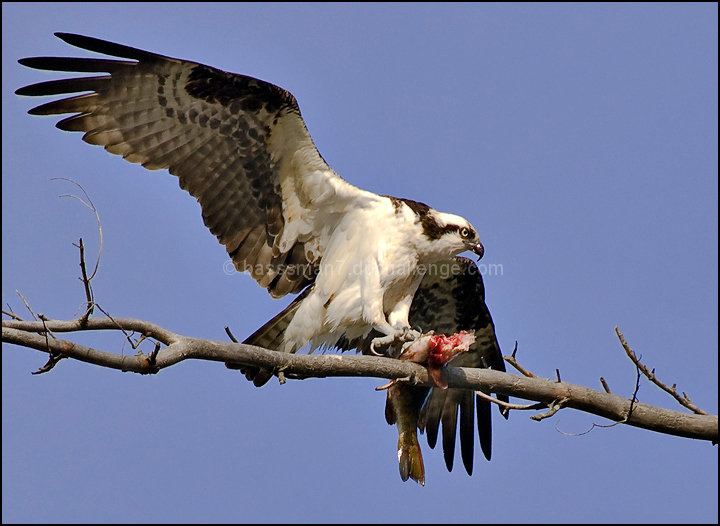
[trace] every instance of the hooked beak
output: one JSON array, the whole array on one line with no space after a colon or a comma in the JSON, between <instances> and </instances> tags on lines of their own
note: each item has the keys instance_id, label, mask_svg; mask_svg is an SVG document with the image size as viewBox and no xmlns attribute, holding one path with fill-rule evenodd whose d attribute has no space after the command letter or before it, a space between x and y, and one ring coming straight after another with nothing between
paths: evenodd
<instances>
[{"instance_id":1,"label":"hooked beak","mask_svg":"<svg viewBox=\"0 0 720 526\"><path fill-rule=\"evenodd\" d=\"M478 256L478 261L483 258L484 253L484 249L483 245L479 242L475 243L471 243L468 248L474 253Z\"/></svg>"}]
</instances>

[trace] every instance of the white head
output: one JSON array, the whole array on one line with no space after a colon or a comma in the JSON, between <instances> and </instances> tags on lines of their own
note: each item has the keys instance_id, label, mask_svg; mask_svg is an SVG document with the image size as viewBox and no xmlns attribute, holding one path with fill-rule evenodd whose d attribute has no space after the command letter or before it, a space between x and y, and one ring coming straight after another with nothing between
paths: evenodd
<instances>
[{"instance_id":1,"label":"white head","mask_svg":"<svg viewBox=\"0 0 720 526\"><path fill-rule=\"evenodd\" d=\"M419 243L422 247L425 258L434 259L440 259L452 257L464 251L473 251L480 259L483 255L484 249L480 241L476 230L471 223L461 216L437 211L422 203L406 199L391 198L398 208L402 202L413 211L422 229L422 234Z\"/></svg>"},{"instance_id":2,"label":"white head","mask_svg":"<svg viewBox=\"0 0 720 526\"><path fill-rule=\"evenodd\" d=\"M468 250L474 252L481 259L485 251L479 240L478 233L471 223L461 216L436 211L431 209L426 221L422 221L424 234L431 242L433 246L433 252L438 252L445 256L451 257Z\"/></svg>"}]
</instances>

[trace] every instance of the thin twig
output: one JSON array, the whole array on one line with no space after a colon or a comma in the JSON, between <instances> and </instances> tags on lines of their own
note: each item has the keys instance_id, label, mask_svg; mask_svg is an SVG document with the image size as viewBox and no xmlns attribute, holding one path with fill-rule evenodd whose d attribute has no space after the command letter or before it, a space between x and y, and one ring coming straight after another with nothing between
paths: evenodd
<instances>
[{"instance_id":1,"label":"thin twig","mask_svg":"<svg viewBox=\"0 0 720 526\"><path fill-rule=\"evenodd\" d=\"M654 373L654 369L651 371L644 365L629 346L620 330L616 325L615 331L626 353L640 371L653 383L672 396L683 406L697 414L707 415L708 413L699 408L692 403L690 399L684 392L682 397L677 393L675 385L669 387L658 379Z\"/></svg>"},{"instance_id":2,"label":"thin twig","mask_svg":"<svg viewBox=\"0 0 720 526\"><path fill-rule=\"evenodd\" d=\"M590 433L595 427L604 428L610 428L619 424L623 424L628 422L631 416L636 403L638 401L637 394L639 391L641 374L639 368L636 367L637 374L636 375L636 382L633 394L630 400L630 405L626 414L622 419L606 425L593 423L587 431L575 434L567 433L562 431L556 427L557 431L568 436L579 436ZM610 390L602 376L600 379L606 392L610 394Z\"/></svg>"},{"instance_id":3,"label":"thin twig","mask_svg":"<svg viewBox=\"0 0 720 526\"><path fill-rule=\"evenodd\" d=\"M611 391L606 381L603 377L600 377L600 381L606 393L611 393Z\"/></svg>"},{"instance_id":4,"label":"thin twig","mask_svg":"<svg viewBox=\"0 0 720 526\"><path fill-rule=\"evenodd\" d=\"M161 343L156 341L154 349L150 355L148 356L147 361L151 373L157 373L161 369L157 365L157 357L161 349Z\"/></svg>"},{"instance_id":5,"label":"thin twig","mask_svg":"<svg viewBox=\"0 0 720 526\"><path fill-rule=\"evenodd\" d=\"M38 320L37 316L36 316L25 297L17 290L16 289L16 293L21 299L25 305L25 306L30 313L33 318L33 319Z\"/></svg>"},{"instance_id":6,"label":"thin twig","mask_svg":"<svg viewBox=\"0 0 720 526\"><path fill-rule=\"evenodd\" d=\"M240 343L234 336L228 326L225 326L224 329L226 333L232 342L236 343Z\"/></svg>"},{"instance_id":7,"label":"thin twig","mask_svg":"<svg viewBox=\"0 0 720 526\"><path fill-rule=\"evenodd\" d=\"M63 357L62 354L50 353L47 363L36 371L31 372L32 375L37 375L42 374L48 372L54 368L55 366Z\"/></svg>"},{"instance_id":8,"label":"thin twig","mask_svg":"<svg viewBox=\"0 0 720 526\"><path fill-rule=\"evenodd\" d=\"M537 410L546 408L547 404L542 403L528 404L514 404L502 401L487 394L482 391L477 390L475 394L480 397L498 405L503 408L510 410ZM381 388L376 388L377 390Z\"/></svg>"},{"instance_id":9,"label":"thin twig","mask_svg":"<svg viewBox=\"0 0 720 526\"><path fill-rule=\"evenodd\" d=\"M56 339L57 338L53 332L52 330L47 327L47 322L52 321L43 314L42 313L38 313L38 318L43 322L43 326L44 328L43 333L48 334L54 339Z\"/></svg>"},{"instance_id":10,"label":"thin twig","mask_svg":"<svg viewBox=\"0 0 720 526\"><path fill-rule=\"evenodd\" d=\"M3 308L2 313L3 314L4 314L10 317L15 320L22 321L21 317L15 314L11 307L8 304L8 311L4 310Z\"/></svg>"},{"instance_id":11,"label":"thin twig","mask_svg":"<svg viewBox=\"0 0 720 526\"><path fill-rule=\"evenodd\" d=\"M640 384L641 372L639 367L636 367L636 383L634 391L630 401L630 405L626 417L618 423L623 423L628 421L632 414L635 405L637 401L637 393L639 392Z\"/></svg>"},{"instance_id":12,"label":"thin twig","mask_svg":"<svg viewBox=\"0 0 720 526\"><path fill-rule=\"evenodd\" d=\"M141 334L135 342L130 341L131 346L134 350L138 348L139 346L147 337L145 334Z\"/></svg>"},{"instance_id":13,"label":"thin twig","mask_svg":"<svg viewBox=\"0 0 720 526\"><path fill-rule=\"evenodd\" d=\"M31 373L34 375L45 373L53 369L58 362L63 358L63 354L51 351L48 335L52 335L53 339L57 339L47 327L46 321L48 321L45 316L39 315L43 323L44 329L43 333L45 338L46 350L49 355L47 363L36 371Z\"/></svg>"},{"instance_id":14,"label":"thin twig","mask_svg":"<svg viewBox=\"0 0 720 526\"><path fill-rule=\"evenodd\" d=\"M549 411L546 412L539 415L535 415L529 418L538 421L548 418L552 416L565 406L565 405L570 399L566 397L559 400L553 401L549 406Z\"/></svg>"},{"instance_id":15,"label":"thin twig","mask_svg":"<svg viewBox=\"0 0 720 526\"><path fill-rule=\"evenodd\" d=\"M83 283L87 302L86 306L86 310L84 314L80 319L83 320L87 320L94 310L94 302L90 279L87 275L85 260L85 254L83 241L80 237L78 246L80 254L81 280Z\"/></svg>"},{"instance_id":16,"label":"thin twig","mask_svg":"<svg viewBox=\"0 0 720 526\"><path fill-rule=\"evenodd\" d=\"M592 423L590 428L585 431L578 433L570 433L563 431L559 428L556 422L555 429L556 431L566 436L575 437L584 435L588 434L595 428L610 428L622 423L624 422L617 421L607 425Z\"/></svg>"},{"instance_id":17,"label":"thin twig","mask_svg":"<svg viewBox=\"0 0 720 526\"><path fill-rule=\"evenodd\" d=\"M538 377L526 369L519 364L515 357L515 350L511 356L503 356L504 360L514 367L517 370L526 377L533 378Z\"/></svg>"},{"instance_id":18,"label":"thin twig","mask_svg":"<svg viewBox=\"0 0 720 526\"><path fill-rule=\"evenodd\" d=\"M131 335L124 328L117 324L117 328L122 331L126 339L130 344L134 351L143 339L139 339L137 342L133 342ZM96 304L97 308L108 318L114 322L115 321L113 317L98 304ZM144 340L144 334L143 337Z\"/></svg>"},{"instance_id":19,"label":"thin twig","mask_svg":"<svg viewBox=\"0 0 720 526\"><path fill-rule=\"evenodd\" d=\"M67 178L51 178L51 180L63 180L75 185L84 193L86 201L77 196L72 194L64 194L59 197L68 197L75 198L92 211L95 215L98 226L99 238L99 248L95 266L91 275L89 276L88 281L92 280L95 276L98 270L104 243L102 225L98 210L85 190L82 185L71 179Z\"/></svg>"}]
</instances>

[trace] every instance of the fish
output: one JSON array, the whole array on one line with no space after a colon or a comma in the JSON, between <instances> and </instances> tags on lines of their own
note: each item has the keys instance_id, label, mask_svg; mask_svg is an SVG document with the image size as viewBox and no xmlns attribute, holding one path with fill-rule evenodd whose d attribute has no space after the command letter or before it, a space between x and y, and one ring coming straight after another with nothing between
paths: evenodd
<instances>
[{"instance_id":1,"label":"fish","mask_svg":"<svg viewBox=\"0 0 720 526\"><path fill-rule=\"evenodd\" d=\"M425 472L421 449L417 438L418 422L422 405L427 395L427 390L417 388L410 383L394 380L388 384L377 389L387 389L385 416L388 425L397 425L398 437L397 450L400 475L403 481L411 479L424 486L425 482ZM464 331L448 336L431 331L416 340L405 344L398 358L427 366L432 381L441 389L448 389L447 376L444 367L454 356L461 352L466 352L475 341L475 334Z\"/></svg>"}]
</instances>

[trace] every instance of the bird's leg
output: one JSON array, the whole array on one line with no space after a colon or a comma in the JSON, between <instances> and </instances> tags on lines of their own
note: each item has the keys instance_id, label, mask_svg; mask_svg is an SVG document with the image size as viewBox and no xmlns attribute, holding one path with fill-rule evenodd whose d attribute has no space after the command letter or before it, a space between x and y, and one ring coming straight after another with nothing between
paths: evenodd
<instances>
[{"instance_id":1,"label":"bird's leg","mask_svg":"<svg viewBox=\"0 0 720 526\"><path fill-rule=\"evenodd\" d=\"M378 354L376 348L385 346L389 346L384 355L397 358L402 350L402 344L407 342L414 341L422 335L420 331L412 329L408 320L410 308L414 294L423 276L420 272L415 278L407 294L395 304L391 311L387 314L387 318L382 320L382 323L376 324L374 328L380 332L384 333L386 336L376 338L372 340L370 350L372 354Z\"/></svg>"},{"instance_id":2,"label":"bird's leg","mask_svg":"<svg viewBox=\"0 0 720 526\"><path fill-rule=\"evenodd\" d=\"M370 353L377 356L384 356L397 357L402 349L402 345L406 342L413 341L420 337L421 333L407 325L394 327L387 324L375 327L377 330L386 334L385 336L377 337L372 340L370 346ZM387 347L384 353L379 353L376 349L380 347Z\"/></svg>"}]
</instances>

